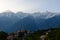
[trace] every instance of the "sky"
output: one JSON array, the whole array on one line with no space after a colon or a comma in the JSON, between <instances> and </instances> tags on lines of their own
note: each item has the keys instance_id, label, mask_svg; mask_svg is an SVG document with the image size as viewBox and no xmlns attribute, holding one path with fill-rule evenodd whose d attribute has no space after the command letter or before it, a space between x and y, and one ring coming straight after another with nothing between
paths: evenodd
<instances>
[{"instance_id":1,"label":"sky","mask_svg":"<svg viewBox=\"0 0 60 40\"><path fill-rule=\"evenodd\" d=\"M60 12L60 0L0 0L0 12L7 11L5 10L10 10L14 12L20 11L25 12L42 12L46 11L53 12Z\"/></svg>"}]
</instances>

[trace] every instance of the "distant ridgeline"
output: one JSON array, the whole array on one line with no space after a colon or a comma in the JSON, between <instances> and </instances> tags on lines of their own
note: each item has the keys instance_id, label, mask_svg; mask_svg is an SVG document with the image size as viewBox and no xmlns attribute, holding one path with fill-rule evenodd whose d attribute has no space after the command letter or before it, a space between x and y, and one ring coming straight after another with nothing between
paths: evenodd
<instances>
[{"instance_id":1,"label":"distant ridgeline","mask_svg":"<svg viewBox=\"0 0 60 40\"><path fill-rule=\"evenodd\" d=\"M23 29L24 30L32 30L33 31L46 29L51 28L60 28L60 13L44 12L45 13L36 12L31 14L29 13L18 12L16 13L9 11L7 12L2 12L0 15L0 31L10 32L8 33L13 32L14 32L14 31Z\"/></svg>"}]
</instances>

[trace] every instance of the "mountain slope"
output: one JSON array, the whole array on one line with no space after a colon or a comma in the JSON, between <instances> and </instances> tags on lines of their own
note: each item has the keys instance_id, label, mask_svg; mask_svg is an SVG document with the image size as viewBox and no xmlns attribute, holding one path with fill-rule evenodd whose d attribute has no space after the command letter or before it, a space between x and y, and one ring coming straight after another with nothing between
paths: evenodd
<instances>
[{"instance_id":1,"label":"mountain slope","mask_svg":"<svg viewBox=\"0 0 60 40\"><path fill-rule=\"evenodd\" d=\"M28 16L14 24L12 28L12 29L17 30L20 29L18 30L22 29L29 30L34 30L38 29L38 27L33 17L34 16L29 15L31 16ZM15 28L16 29L14 29L14 28Z\"/></svg>"},{"instance_id":2,"label":"mountain slope","mask_svg":"<svg viewBox=\"0 0 60 40\"><path fill-rule=\"evenodd\" d=\"M60 13L56 14L58 13L54 13L48 12L42 13L36 12L38 13L31 14L20 12L15 13L10 11L11 12L4 12L0 14L0 30L7 32L15 32L13 31L24 29L22 30L26 29L24 30L30 30L34 31L39 29L43 30L41 29L46 29L51 28L60 27Z\"/></svg>"},{"instance_id":3,"label":"mountain slope","mask_svg":"<svg viewBox=\"0 0 60 40\"><path fill-rule=\"evenodd\" d=\"M56 28L54 27L59 28L60 28L60 15L57 15L53 17L49 19L48 19L44 22L42 22L44 23L40 26L47 29L48 28Z\"/></svg>"}]
</instances>

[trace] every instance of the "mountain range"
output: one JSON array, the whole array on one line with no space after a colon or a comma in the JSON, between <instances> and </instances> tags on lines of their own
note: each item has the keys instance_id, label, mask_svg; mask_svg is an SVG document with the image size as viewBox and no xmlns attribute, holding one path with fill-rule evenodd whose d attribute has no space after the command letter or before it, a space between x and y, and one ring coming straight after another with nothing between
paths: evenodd
<instances>
[{"instance_id":1,"label":"mountain range","mask_svg":"<svg viewBox=\"0 0 60 40\"><path fill-rule=\"evenodd\" d=\"M60 13L56 13L48 12L42 12L44 13L37 12L30 14L32 13L28 13L18 12L15 13L11 11L8 11L0 13L0 31L4 31L9 33L12 32L19 30L29 30L33 31L37 30L41 30L50 28L54 28L58 27L59 29L60 25Z\"/></svg>"}]
</instances>

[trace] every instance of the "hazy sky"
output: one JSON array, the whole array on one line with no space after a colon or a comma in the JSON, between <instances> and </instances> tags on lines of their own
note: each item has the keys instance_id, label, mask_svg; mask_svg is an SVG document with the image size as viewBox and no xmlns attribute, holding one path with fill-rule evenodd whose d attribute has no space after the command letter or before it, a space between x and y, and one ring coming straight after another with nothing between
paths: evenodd
<instances>
[{"instance_id":1,"label":"hazy sky","mask_svg":"<svg viewBox=\"0 0 60 40\"><path fill-rule=\"evenodd\" d=\"M11 10L15 12L17 11L30 12L45 11L48 10L48 11L55 12L60 12L60 0L0 0L0 12L2 12L6 10Z\"/></svg>"}]
</instances>

